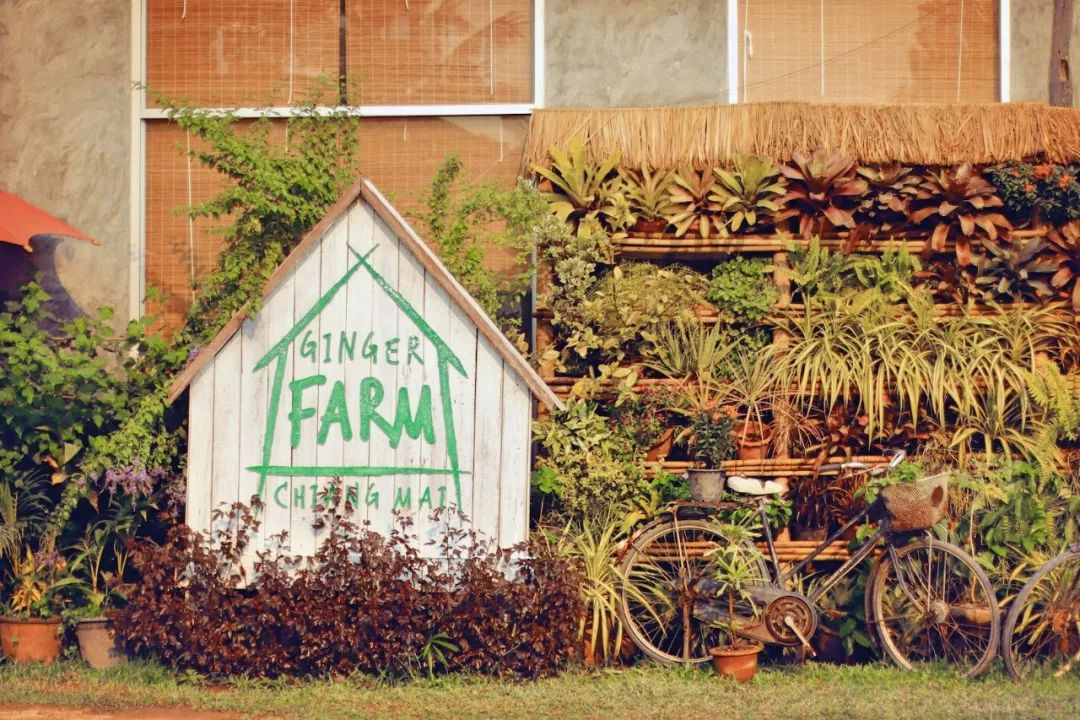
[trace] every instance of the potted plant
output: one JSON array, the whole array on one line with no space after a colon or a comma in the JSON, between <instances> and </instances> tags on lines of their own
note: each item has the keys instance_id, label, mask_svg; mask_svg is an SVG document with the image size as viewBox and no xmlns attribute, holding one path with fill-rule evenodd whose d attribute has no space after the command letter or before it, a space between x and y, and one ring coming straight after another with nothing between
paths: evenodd
<instances>
[{"instance_id":1,"label":"potted plant","mask_svg":"<svg viewBox=\"0 0 1080 720\"><path fill-rule=\"evenodd\" d=\"M701 463L701 467L692 467L688 471L691 499L702 502L719 502L723 499L725 484L725 473L719 467L722 462L732 458L735 448L732 429L733 420L722 408L711 410L702 410L693 416L685 438L696 461Z\"/></svg>"},{"instance_id":2,"label":"potted plant","mask_svg":"<svg viewBox=\"0 0 1080 720\"><path fill-rule=\"evenodd\" d=\"M126 561L126 552L121 549L119 542L113 544L116 567L115 573L103 569L108 533L103 525L88 529L85 537L75 546L76 554L71 566L72 573L78 578L77 587L86 602L64 613L65 620L75 625L80 654L89 666L96 669L111 667L126 661L126 654L117 642L112 629L112 622L105 615L122 596L116 588L110 586L113 580L122 578Z\"/></svg>"},{"instance_id":3,"label":"potted plant","mask_svg":"<svg viewBox=\"0 0 1080 720\"><path fill-rule=\"evenodd\" d=\"M17 663L36 662L50 663L57 659L61 650L61 620L58 613L62 601L59 595L60 590L77 582L70 574L62 556L54 552L40 552L36 555L28 546L11 557L13 588L11 596L0 617L0 653Z\"/></svg>"},{"instance_id":4,"label":"potted plant","mask_svg":"<svg viewBox=\"0 0 1080 720\"><path fill-rule=\"evenodd\" d=\"M669 217L676 213L670 195L671 187L674 181L674 175L672 171L657 170L652 172L645 166L638 171L620 169L619 173L624 185L625 194L637 219L632 229L639 233L662 233L669 225Z\"/></svg>"},{"instance_id":5,"label":"potted plant","mask_svg":"<svg viewBox=\"0 0 1080 720\"><path fill-rule=\"evenodd\" d=\"M758 656L763 649L761 642L747 640L740 634L741 626L747 618L756 616L756 606L749 591L749 587L760 582L760 560L753 541L756 534L751 526L726 523L721 523L720 534L729 541L709 552L710 571L717 584L716 593L726 604L726 617L714 624L726 636L727 642L709 650L717 675L745 682L756 674L758 666Z\"/></svg>"},{"instance_id":6,"label":"potted plant","mask_svg":"<svg viewBox=\"0 0 1080 720\"><path fill-rule=\"evenodd\" d=\"M764 420L777 395L776 378L770 359L763 354L752 356L739 354L731 359L727 389L727 401L739 408L745 418L734 427L734 434L737 446L737 456L739 460L760 460L765 458L773 435L772 426Z\"/></svg>"},{"instance_id":7,"label":"potted plant","mask_svg":"<svg viewBox=\"0 0 1080 720\"><path fill-rule=\"evenodd\" d=\"M792 519L792 537L796 540L824 540L828 535L831 512L829 501L829 486L825 477L817 473L801 478L789 486L788 494L793 506Z\"/></svg>"}]
</instances>

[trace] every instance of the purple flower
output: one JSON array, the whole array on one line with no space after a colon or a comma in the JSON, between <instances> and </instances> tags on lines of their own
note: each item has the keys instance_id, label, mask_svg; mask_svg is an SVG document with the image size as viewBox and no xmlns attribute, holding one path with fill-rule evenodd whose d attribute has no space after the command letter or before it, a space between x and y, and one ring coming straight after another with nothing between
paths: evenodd
<instances>
[{"instance_id":1,"label":"purple flower","mask_svg":"<svg viewBox=\"0 0 1080 720\"><path fill-rule=\"evenodd\" d=\"M102 478L100 486L102 490L111 494L128 496L133 498L148 497L153 493L155 484L168 478L168 474L164 468L158 468L148 471L139 463L120 469L109 468Z\"/></svg>"},{"instance_id":2,"label":"purple flower","mask_svg":"<svg viewBox=\"0 0 1080 720\"><path fill-rule=\"evenodd\" d=\"M202 348L192 348L189 352L187 358L187 362L189 363L195 359L199 354Z\"/></svg>"}]
</instances>

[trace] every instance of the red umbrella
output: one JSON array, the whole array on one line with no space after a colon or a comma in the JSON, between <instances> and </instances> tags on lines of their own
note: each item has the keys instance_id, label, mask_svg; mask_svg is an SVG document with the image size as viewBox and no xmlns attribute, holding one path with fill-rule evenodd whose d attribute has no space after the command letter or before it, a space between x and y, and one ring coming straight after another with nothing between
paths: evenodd
<instances>
[{"instance_id":1,"label":"red umbrella","mask_svg":"<svg viewBox=\"0 0 1080 720\"><path fill-rule=\"evenodd\" d=\"M97 245L97 241L37 207L9 193L0 191L0 241L17 245L29 251L31 239L37 235L60 235L85 240Z\"/></svg>"}]
</instances>

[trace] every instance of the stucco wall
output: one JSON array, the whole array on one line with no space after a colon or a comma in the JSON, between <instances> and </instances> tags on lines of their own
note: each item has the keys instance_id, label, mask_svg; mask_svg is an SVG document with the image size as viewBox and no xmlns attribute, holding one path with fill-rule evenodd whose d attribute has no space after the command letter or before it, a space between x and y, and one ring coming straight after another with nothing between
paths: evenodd
<instances>
[{"instance_id":1,"label":"stucco wall","mask_svg":"<svg viewBox=\"0 0 1080 720\"><path fill-rule=\"evenodd\" d=\"M85 0L62 2L51 0L0 0L0 187L38 205L101 241L98 248L77 240L36 241L32 259L48 280L66 287L73 305L87 312L107 304L117 311L118 322L126 319L128 310L130 81L130 0Z\"/></svg>"},{"instance_id":2,"label":"stucco wall","mask_svg":"<svg viewBox=\"0 0 1080 720\"><path fill-rule=\"evenodd\" d=\"M1052 22L1053 18L1053 0L1012 0L1011 7L1012 28L1011 59L1011 101L1047 101L1049 96L1049 64ZM1080 104L1080 5L1074 9L1072 37L1070 49L1070 67L1073 80L1074 105Z\"/></svg>"},{"instance_id":3,"label":"stucco wall","mask_svg":"<svg viewBox=\"0 0 1080 720\"><path fill-rule=\"evenodd\" d=\"M582 2L578 0L546 0L545 101L548 106L609 106L660 105L726 102L726 3L722 0L610 0L606 2Z\"/></svg>"}]
</instances>

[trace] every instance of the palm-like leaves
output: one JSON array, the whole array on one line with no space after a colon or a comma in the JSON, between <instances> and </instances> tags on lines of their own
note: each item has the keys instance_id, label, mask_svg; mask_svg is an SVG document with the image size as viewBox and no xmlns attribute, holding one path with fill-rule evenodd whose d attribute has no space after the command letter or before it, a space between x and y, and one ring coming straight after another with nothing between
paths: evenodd
<instances>
[{"instance_id":1,"label":"palm-like leaves","mask_svg":"<svg viewBox=\"0 0 1080 720\"><path fill-rule=\"evenodd\" d=\"M694 227L702 238L708 238L714 229L718 234L723 232L724 222L718 213L722 207L719 202L713 199L715 186L712 171L699 171L688 168L683 168L676 172L670 194L670 198L677 211L670 219L670 223L676 228L676 236L681 237Z\"/></svg>"},{"instance_id":2,"label":"palm-like leaves","mask_svg":"<svg viewBox=\"0 0 1080 720\"><path fill-rule=\"evenodd\" d=\"M626 197L641 217L647 219L663 219L677 212L671 199L670 191L674 181L673 171L656 170L651 172L646 166L636 171L620 169L619 173L622 180Z\"/></svg>"},{"instance_id":3,"label":"palm-like leaves","mask_svg":"<svg viewBox=\"0 0 1080 720\"><path fill-rule=\"evenodd\" d=\"M567 152L554 145L548 149L553 162L550 168L534 165L531 170L550 182L555 191L544 194L549 202L549 210L561 220L575 227L584 220L607 221L614 219L619 223L625 222L626 201L619 192L619 188L610 182L616 174L619 158L617 151L597 164L590 160L580 139L574 138Z\"/></svg>"}]
</instances>

